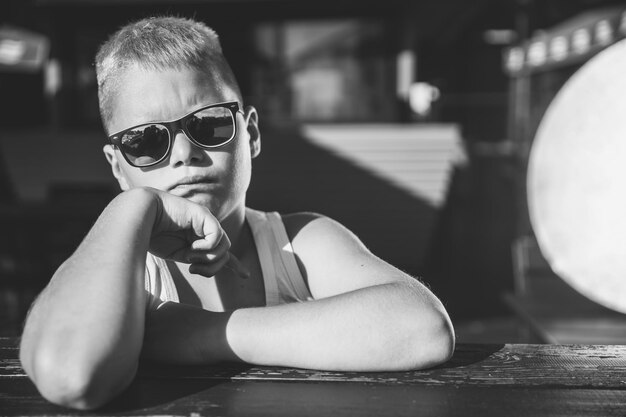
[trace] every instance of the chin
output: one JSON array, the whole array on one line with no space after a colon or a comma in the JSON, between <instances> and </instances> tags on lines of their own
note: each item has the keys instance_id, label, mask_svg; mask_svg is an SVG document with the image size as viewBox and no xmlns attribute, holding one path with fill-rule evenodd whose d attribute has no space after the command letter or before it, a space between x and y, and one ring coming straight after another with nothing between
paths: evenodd
<instances>
[{"instance_id":1,"label":"chin","mask_svg":"<svg viewBox=\"0 0 626 417\"><path fill-rule=\"evenodd\" d=\"M188 200L208 208L213 212L213 210L217 204L216 203L216 199L213 197L209 195L203 194L194 194L186 197Z\"/></svg>"},{"instance_id":2,"label":"chin","mask_svg":"<svg viewBox=\"0 0 626 417\"><path fill-rule=\"evenodd\" d=\"M220 221L221 221L231 212L233 208L224 203L223 199L217 198L213 196L202 194L195 194L186 198L195 203L208 208L211 213Z\"/></svg>"}]
</instances>

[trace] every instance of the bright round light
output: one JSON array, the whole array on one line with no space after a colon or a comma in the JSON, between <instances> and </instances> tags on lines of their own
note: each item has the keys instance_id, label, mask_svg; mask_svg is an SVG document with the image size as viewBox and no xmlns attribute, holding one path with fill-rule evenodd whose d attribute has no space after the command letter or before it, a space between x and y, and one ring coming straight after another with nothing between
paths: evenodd
<instances>
[{"instance_id":1,"label":"bright round light","mask_svg":"<svg viewBox=\"0 0 626 417\"><path fill-rule=\"evenodd\" d=\"M612 309L626 313L626 39L608 48L593 58L571 77L554 99L541 122L531 150L527 179L529 207L532 225L543 253L556 273L577 290L589 298Z\"/></svg>"}]
</instances>

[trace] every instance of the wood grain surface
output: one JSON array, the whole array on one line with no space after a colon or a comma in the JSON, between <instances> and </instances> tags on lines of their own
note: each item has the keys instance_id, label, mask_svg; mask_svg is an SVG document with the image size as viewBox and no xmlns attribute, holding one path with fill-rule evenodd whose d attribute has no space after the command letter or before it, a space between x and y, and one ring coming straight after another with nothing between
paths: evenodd
<instances>
[{"instance_id":1,"label":"wood grain surface","mask_svg":"<svg viewBox=\"0 0 626 417\"><path fill-rule=\"evenodd\" d=\"M394 415L482 415L531 416L626 415L626 346L580 345L459 345L449 362L433 369L407 372L354 373L316 371L299 369L228 364L218 366L188 367L143 363L138 377L126 391L109 405L95 412L84 413L52 405L42 398L21 368L17 358L16 339L0 339L0 415L58 416L63 415L168 415L197 417L208 415L252 415L257 416L310 415L320 416L363 415L369 416Z\"/></svg>"}]
</instances>

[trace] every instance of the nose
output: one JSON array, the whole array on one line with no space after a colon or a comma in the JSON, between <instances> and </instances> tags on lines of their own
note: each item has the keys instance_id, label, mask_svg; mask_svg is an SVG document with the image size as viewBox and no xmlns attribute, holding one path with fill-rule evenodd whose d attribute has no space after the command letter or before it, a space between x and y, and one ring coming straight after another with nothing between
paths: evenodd
<instances>
[{"instance_id":1,"label":"nose","mask_svg":"<svg viewBox=\"0 0 626 417\"><path fill-rule=\"evenodd\" d=\"M180 166L185 166L200 162L207 156L204 150L194 144L182 131L178 131L174 137L170 157L170 165L175 167Z\"/></svg>"}]
</instances>

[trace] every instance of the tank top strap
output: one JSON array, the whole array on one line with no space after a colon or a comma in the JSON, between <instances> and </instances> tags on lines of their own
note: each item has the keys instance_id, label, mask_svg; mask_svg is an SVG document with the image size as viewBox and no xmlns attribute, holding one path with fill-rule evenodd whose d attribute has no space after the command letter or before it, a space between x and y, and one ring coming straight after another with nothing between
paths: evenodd
<instances>
[{"instance_id":1,"label":"tank top strap","mask_svg":"<svg viewBox=\"0 0 626 417\"><path fill-rule=\"evenodd\" d=\"M294 302L306 301L312 298L303 276L297 263L293 248L280 215L276 212L263 212L246 208L246 218L251 229L257 250L262 271L265 288L266 302L268 306Z\"/></svg>"},{"instance_id":2,"label":"tank top strap","mask_svg":"<svg viewBox=\"0 0 626 417\"><path fill-rule=\"evenodd\" d=\"M149 293L148 308L152 310L157 308L163 303L168 301L179 302L178 293L172 276L165 260L148 253L146 258L145 289Z\"/></svg>"}]
</instances>

